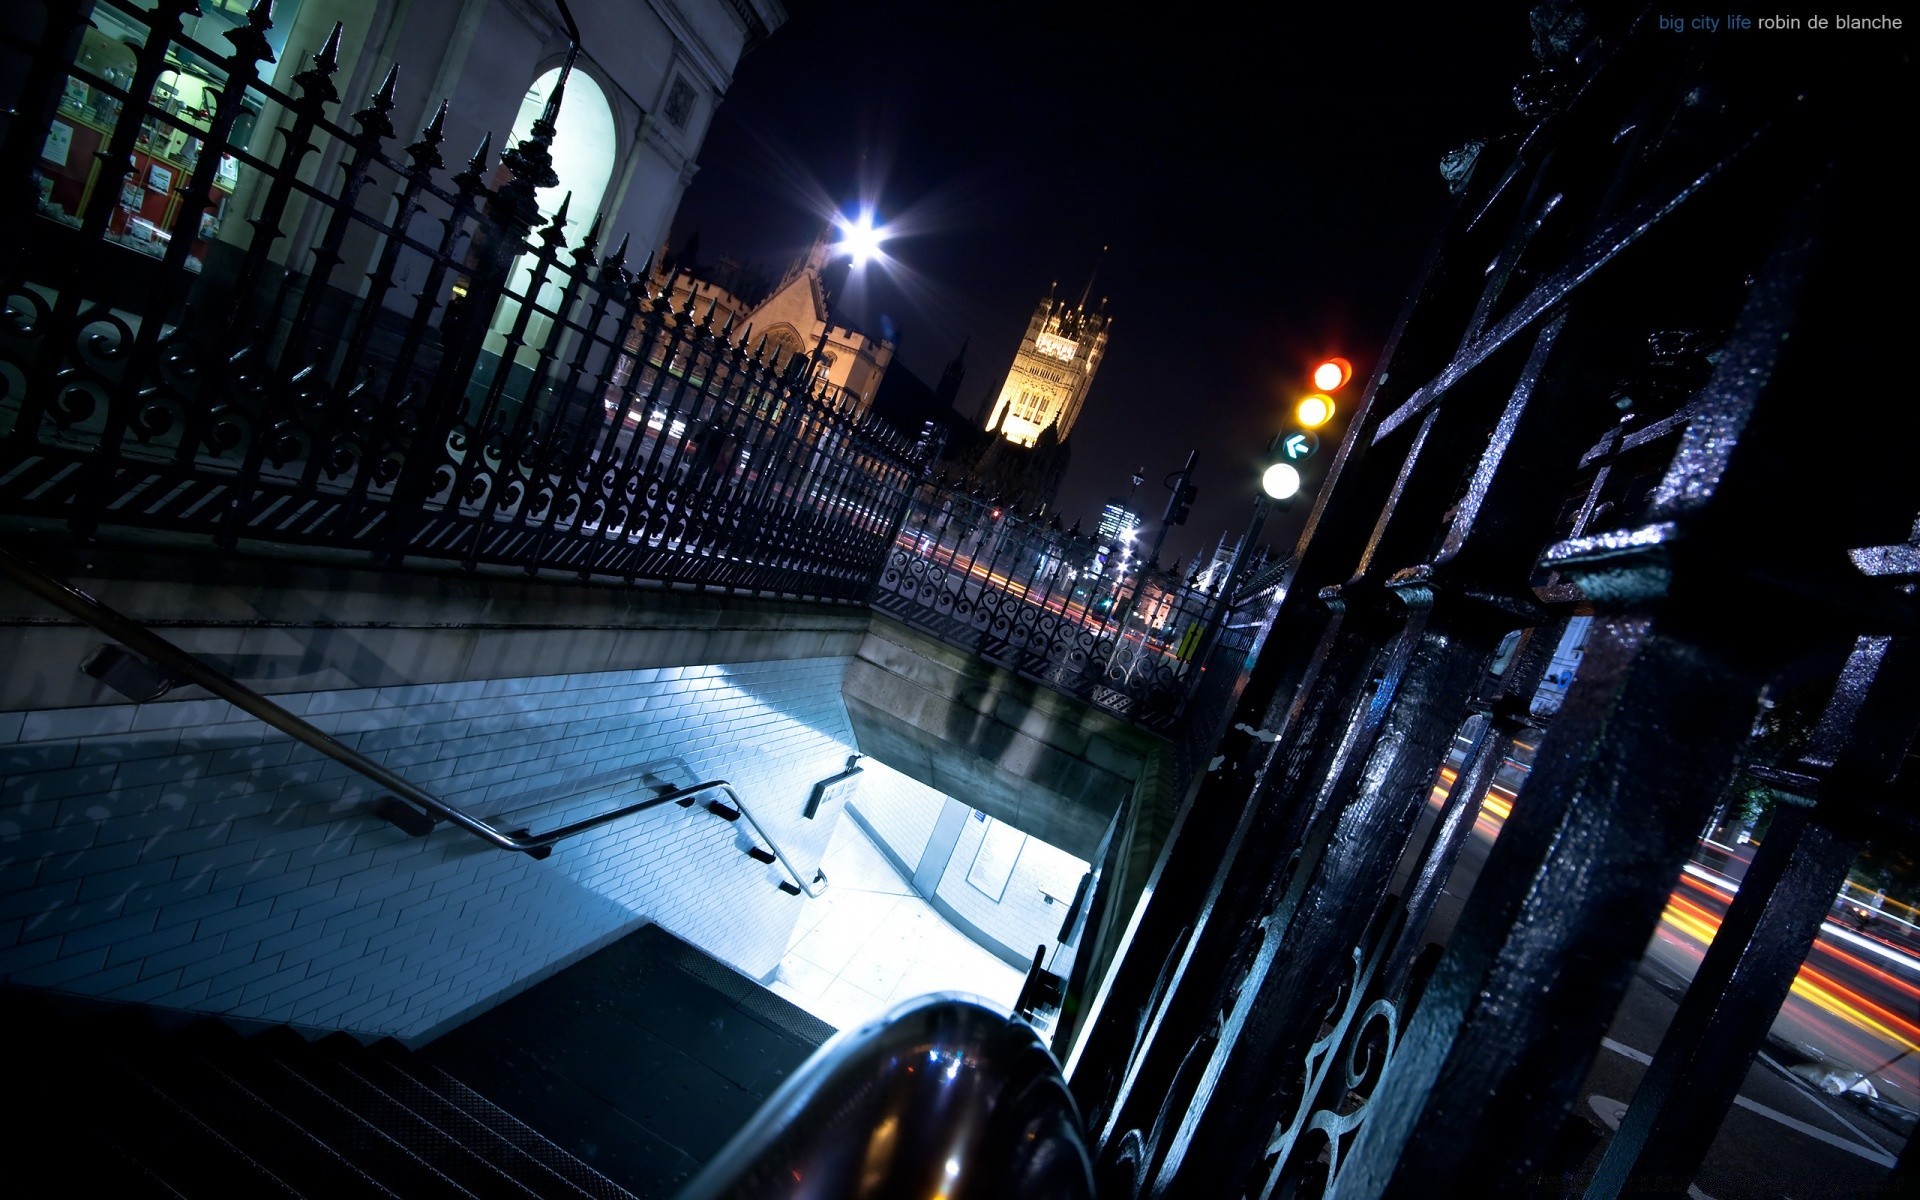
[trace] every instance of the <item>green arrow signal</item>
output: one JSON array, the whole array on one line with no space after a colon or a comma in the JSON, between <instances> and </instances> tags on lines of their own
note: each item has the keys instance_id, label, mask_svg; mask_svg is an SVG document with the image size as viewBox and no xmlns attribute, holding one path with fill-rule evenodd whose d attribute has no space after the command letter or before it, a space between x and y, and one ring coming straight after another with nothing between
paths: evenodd
<instances>
[{"instance_id":1,"label":"green arrow signal","mask_svg":"<svg viewBox=\"0 0 1920 1200\"><path fill-rule=\"evenodd\" d=\"M1299 462L1311 457L1318 450L1319 440L1314 434L1306 432L1296 432L1287 436L1282 443L1282 452L1289 461Z\"/></svg>"}]
</instances>

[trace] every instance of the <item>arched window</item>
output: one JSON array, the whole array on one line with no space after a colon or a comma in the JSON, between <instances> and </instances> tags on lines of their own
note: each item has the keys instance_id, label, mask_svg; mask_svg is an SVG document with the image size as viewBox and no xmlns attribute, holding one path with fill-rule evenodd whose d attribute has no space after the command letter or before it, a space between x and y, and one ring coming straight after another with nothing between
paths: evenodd
<instances>
[{"instance_id":1,"label":"arched window","mask_svg":"<svg viewBox=\"0 0 1920 1200\"><path fill-rule=\"evenodd\" d=\"M558 184L535 193L540 215L551 219L570 194L565 246L578 246L601 207L611 180L618 149L613 111L603 90L592 77L576 69L568 78L550 151ZM532 125L542 114L559 79L558 67L541 74L525 94L507 143L515 146L532 136ZM518 315L518 303L504 299L496 312L486 348L496 354L504 353L505 337ZM548 339L552 322L537 311L528 318L522 354L529 361ZM525 296L535 263L529 254L518 259L509 278L509 292ZM551 272L540 290L539 306L552 310L561 301L562 291Z\"/></svg>"},{"instance_id":2,"label":"arched window","mask_svg":"<svg viewBox=\"0 0 1920 1200\"><path fill-rule=\"evenodd\" d=\"M783 368L793 355L804 352L804 345L796 329L788 324L782 323L769 329L766 336L768 353L768 363L777 368Z\"/></svg>"}]
</instances>

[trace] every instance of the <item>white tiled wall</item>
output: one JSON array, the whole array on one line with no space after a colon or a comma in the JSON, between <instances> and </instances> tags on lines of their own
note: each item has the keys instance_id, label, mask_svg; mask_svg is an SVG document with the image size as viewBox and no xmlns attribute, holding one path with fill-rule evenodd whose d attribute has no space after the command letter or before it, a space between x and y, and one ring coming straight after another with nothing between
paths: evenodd
<instances>
[{"instance_id":1,"label":"white tiled wall","mask_svg":"<svg viewBox=\"0 0 1920 1200\"><path fill-rule=\"evenodd\" d=\"M934 894L982 932L1029 960L1037 946L1045 943L1051 951L1087 863L1037 838L1027 837L999 900L968 882L968 875L991 822L975 811L965 823Z\"/></svg>"},{"instance_id":2,"label":"white tiled wall","mask_svg":"<svg viewBox=\"0 0 1920 1200\"><path fill-rule=\"evenodd\" d=\"M495 850L452 828L415 840L366 813L377 791L361 777L215 699L0 714L0 976L18 983L271 1021L415 1037L650 918L756 977L773 971L805 899L778 890L782 872L742 854L746 826L671 804L564 843L544 862ZM823 854L838 811L799 816L815 782L841 771L853 740L839 694L847 658L530 677L279 696L279 702L410 780L505 827L549 828L630 796L640 768L678 758L693 778L729 778L794 861L809 875Z\"/></svg>"},{"instance_id":3,"label":"white tiled wall","mask_svg":"<svg viewBox=\"0 0 1920 1200\"><path fill-rule=\"evenodd\" d=\"M852 805L893 858L903 865L909 877L916 870L946 799L944 794L907 776L877 760L867 759L862 762L863 772Z\"/></svg>"}]
</instances>

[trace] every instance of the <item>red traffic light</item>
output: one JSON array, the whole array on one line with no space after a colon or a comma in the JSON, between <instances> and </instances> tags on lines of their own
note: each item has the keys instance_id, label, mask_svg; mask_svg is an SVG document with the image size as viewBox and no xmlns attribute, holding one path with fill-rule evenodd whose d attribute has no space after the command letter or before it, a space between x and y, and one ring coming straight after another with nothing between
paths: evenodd
<instances>
[{"instance_id":1,"label":"red traffic light","mask_svg":"<svg viewBox=\"0 0 1920 1200\"><path fill-rule=\"evenodd\" d=\"M1350 362L1343 357L1333 357L1320 362L1312 371L1312 380L1315 387L1322 392L1331 392L1346 384L1351 377L1352 369Z\"/></svg>"}]
</instances>

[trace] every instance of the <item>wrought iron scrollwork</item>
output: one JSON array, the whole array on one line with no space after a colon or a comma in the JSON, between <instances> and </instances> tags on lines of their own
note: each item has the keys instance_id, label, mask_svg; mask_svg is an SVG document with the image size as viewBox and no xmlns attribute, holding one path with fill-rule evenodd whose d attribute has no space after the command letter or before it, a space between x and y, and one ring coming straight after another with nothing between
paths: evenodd
<instances>
[{"instance_id":1,"label":"wrought iron scrollwork","mask_svg":"<svg viewBox=\"0 0 1920 1200\"><path fill-rule=\"evenodd\" d=\"M1121 572L1100 543L1005 511L988 501L930 482L919 485L875 587L874 602L882 611L1050 686L1074 694L1127 719L1169 729L1201 675L1194 662L1220 616L1212 586L1149 566Z\"/></svg>"}]
</instances>

